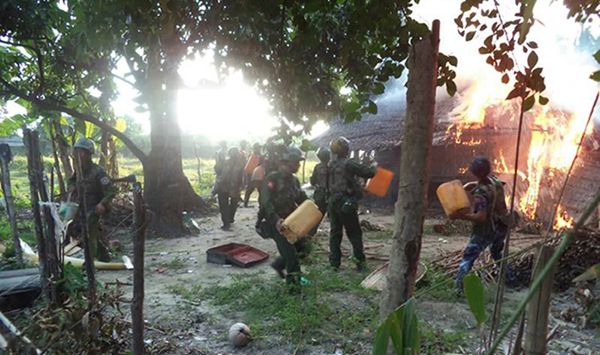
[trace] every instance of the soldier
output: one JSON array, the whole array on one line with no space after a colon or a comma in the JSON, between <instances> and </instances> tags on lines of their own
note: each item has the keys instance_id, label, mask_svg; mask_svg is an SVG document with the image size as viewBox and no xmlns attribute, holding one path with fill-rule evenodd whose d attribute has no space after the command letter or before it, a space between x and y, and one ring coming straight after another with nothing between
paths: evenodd
<instances>
[{"instance_id":1,"label":"soldier","mask_svg":"<svg viewBox=\"0 0 600 355\"><path fill-rule=\"evenodd\" d=\"M89 240L91 255L101 261L109 261L110 258L108 244L103 240L100 228L99 217L107 213L110 203L116 192L111 180L103 169L92 161L92 156L95 151L94 144L90 139L82 138L75 143L73 151L74 161L76 165L75 174L68 179L69 200L74 200L79 202L85 209L86 221L79 220L80 214L78 213L74 224L80 226L84 223L87 222ZM78 188L83 193L82 200L78 194ZM82 175L79 179L77 176L77 171L81 171ZM77 186L77 180L80 180L80 186ZM86 203L83 206L81 202Z\"/></svg>"},{"instance_id":2,"label":"soldier","mask_svg":"<svg viewBox=\"0 0 600 355\"><path fill-rule=\"evenodd\" d=\"M324 216L327 211L328 189L328 165L331 156L329 148L320 147L317 151L317 157L319 158L320 162L316 165L310 178L310 182L314 189L313 199L321 212L322 212ZM315 235L318 229L319 224L317 224L309 234L311 236Z\"/></svg>"},{"instance_id":3,"label":"soldier","mask_svg":"<svg viewBox=\"0 0 600 355\"><path fill-rule=\"evenodd\" d=\"M260 191L260 184L262 180L252 179L253 171L250 172L246 172L246 188L244 198L244 207L248 207L249 198L255 189ZM260 144L256 143L253 146L253 151L250 157L247 158L249 162L255 155L258 160L259 164L261 166L263 157L262 157Z\"/></svg>"},{"instance_id":4,"label":"soldier","mask_svg":"<svg viewBox=\"0 0 600 355\"><path fill-rule=\"evenodd\" d=\"M211 194L213 198L217 195L217 182L222 174L225 160L226 162L228 152L227 149L227 142L222 140L219 144L219 150L215 154L215 163L214 167L215 177L215 184L213 187Z\"/></svg>"},{"instance_id":5,"label":"soldier","mask_svg":"<svg viewBox=\"0 0 600 355\"><path fill-rule=\"evenodd\" d=\"M262 236L272 238L275 242L280 255L271 265L277 272L280 277L285 278L288 284L294 288L299 285L301 272L296 245L292 245L282 234L282 221L295 210L300 203L307 199L306 194L301 190L299 181L294 175L299 169L300 161L304 160L302 152L298 147L290 146L282 156L277 171L272 172L267 175L261 188L260 199L259 220L256 227L263 223Z\"/></svg>"},{"instance_id":6,"label":"soldier","mask_svg":"<svg viewBox=\"0 0 600 355\"><path fill-rule=\"evenodd\" d=\"M341 252L340 248L344 227L353 249L353 254L356 264L356 268L360 271L366 267L366 261L363 249L362 232L358 217L358 202L362 195L362 189L356 177L369 178L375 176L375 166L366 166L353 159L349 159L349 140L344 137L340 137L333 140L329 146L333 157L329 164L329 176L328 183L329 193L328 212L330 220L330 264L335 270L339 269L341 262Z\"/></svg>"},{"instance_id":7,"label":"soldier","mask_svg":"<svg viewBox=\"0 0 600 355\"><path fill-rule=\"evenodd\" d=\"M217 194L219 207L223 224L221 229L226 230L230 230L230 226L234 221L234 219L240 197L240 191L242 183L243 173L243 161L238 148L233 147L229 149L227 159L222 163L221 174L217 176L217 180L215 185L215 189Z\"/></svg>"},{"instance_id":8,"label":"soldier","mask_svg":"<svg viewBox=\"0 0 600 355\"><path fill-rule=\"evenodd\" d=\"M473 224L471 237L464 252L455 281L459 292L462 292L464 276L469 272L478 256L488 247L494 260L499 261L502 257L502 253L504 246L504 239L510 226L514 224L513 219L509 217L509 213L506 206L503 186L503 182L491 175L491 162L482 155L474 158L468 169L478 180L471 192L474 202L474 211L459 210L449 217L451 218L471 221ZM514 278L511 268L507 268L507 282L511 283Z\"/></svg>"}]
</instances>

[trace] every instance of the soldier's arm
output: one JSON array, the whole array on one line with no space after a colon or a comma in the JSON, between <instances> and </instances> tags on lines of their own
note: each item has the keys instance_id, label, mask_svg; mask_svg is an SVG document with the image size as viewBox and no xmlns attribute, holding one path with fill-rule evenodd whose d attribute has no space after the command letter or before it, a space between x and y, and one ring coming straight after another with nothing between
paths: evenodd
<instances>
[{"instance_id":1,"label":"soldier's arm","mask_svg":"<svg viewBox=\"0 0 600 355\"><path fill-rule=\"evenodd\" d=\"M377 169L373 166L365 165L358 162L354 160L348 160L346 164L346 169L351 173L354 175L364 178L370 178L374 176Z\"/></svg>"},{"instance_id":2,"label":"soldier's arm","mask_svg":"<svg viewBox=\"0 0 600 355\"><path fill-rule=\"evenodd\" d=\"M301 189L299 180L296 177L295 179L295 183L297 188L297 192L296 199L295 201L297 205L301 204L303 202L308 199L308 198L304 190Z\"/></svg>"},{"instance_id":3,"label":"soldier's arm","mask_svg":"<svg viewBox=\"0 0 600 355\"><path fill-rule=\"evenodd\" d=\"M313 170L312 174L309 180L310 183L313 187L316 186L317 182L317 174L319 167L320 162L319 164L317 164Z\"/></svg>"},{"instance_id":4,"label":"soldier's arm","mask_svg":"<svg viewBox=\"0 0 600 355\"><path fill-rule=\"evenodd\" d=\"M276 182L272 176L268 176L263 182L261 187L260 198L259 202L265 218L269 223L275 224L280 218L276 212L271 200L272 200L272 193L276 187Z\"/></svg>"},{"instance_id":5,"label":"soldier's arm","mask_svg":"<svg viewBox=\"0 0 600 355\"><path fill-rule=\"evenodd\" d=\"M474 212L463 212L463 210L456 211L454 215L450 216L453 219L458 219L467 220L472 222L483 223L487 218L487 213L488 199L484 194L480 194L476 193L474 196Z\"/></svg>"},{"instance_id":6,"label":"soldier's arm","mask_svg":"<svg viewBox=\"0 0 600 355\"><path fill-rule=\"evenodd\" d=\"M104 206L108 206L114 197L116 195L117 191L111 180L108 176L104 170L100 170L98 174L98 180L100 184L102 189L103 197L100 203L104 205Z\"/></svg>"}]
</instances>

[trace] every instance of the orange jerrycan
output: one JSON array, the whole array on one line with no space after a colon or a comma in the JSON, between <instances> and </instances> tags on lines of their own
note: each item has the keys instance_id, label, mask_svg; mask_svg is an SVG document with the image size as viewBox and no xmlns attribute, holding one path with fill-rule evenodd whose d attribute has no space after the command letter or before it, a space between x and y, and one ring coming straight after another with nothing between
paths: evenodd
<instances>
[{"instance_id":1,"label":"orange jerrycan","mask_svg":"<svg viewBox=\"0 0 600 355\"><path fill-rule=\"evenodd\" d=\"M258 166L259 162L259 158L257 155L253 154L252 153L250 157L249 157L244 169L244 170L246 173L247 174L252 174L255 168Z\"/></svg>"},{"instance_id":2,"label":"orange jerrycan","mask_svg":"<svg viewBox=\"0 0 600 355\"><path fill-rule=\"evenodd\" d=\"M284 236L290 243L294 243L298 240L306 236L308 232L314 228L321 220L323 216L316 204L311 200L306 200L285 219L282 226Z\"/></svg>"},{"instance_id":3,"label":"orange jerrycan","mask_svg":"<svg viewBox=\"0 0 600 355\"><path fill-rule=\"evenodd\" d=\"M461 209L470 207L470 201L468 196L460 180L455 180L441 184L437 189L436 193L438 197L447 216L449 216L453 213Z\"/></svg>"},{"instance_id":4,"label":"orange jerrycan","mask_svg":"<svg viewBox=\"0 0 600 355\"><path fill-rule=\"evenodd\" d=\"M365 189L366 191L379 197L383 197L386 195L394 175L391 171L381 167L377 167L375 176L367 181Z\"/></svg>"}]
</instances>

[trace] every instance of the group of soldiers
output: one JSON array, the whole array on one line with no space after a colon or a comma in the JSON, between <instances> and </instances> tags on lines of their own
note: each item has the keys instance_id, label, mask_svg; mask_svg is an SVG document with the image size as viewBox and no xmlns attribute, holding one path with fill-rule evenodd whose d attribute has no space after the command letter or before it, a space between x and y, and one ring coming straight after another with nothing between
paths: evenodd
<instances>
[{"instance_id":1,"label":"group of soldiers","mask_svg":"<svg viewBox=\"0 0 600 355\"><path fill-rule=\"evenodd\" d=\"M320 148L317 153L320 162L315 166L310 181L314 188L313 199L323 214L327 213L330 221L329 260L332 269L337 271L341 264L341 243L344 228L352 245L353 255L357 270L364 270L366 260L363 249L362 232L358 217L358 202L362 196L362 186L357 178L369 178L375 175L376 167L362 164L357 160L349 157L350 149L350 141L342 136L332 140L329 148ZM302 283L307 281L301 274L299 255L306 252L306 243L304 238L292 244L283 235L283 222L307 197L306 193L301 189L299 181L294 175L300 167L300 162L304 159L302 150L290 145L280 156L274 169L267 174L262 184L259 197L259 209L256 230L262 237L274 239L280 255L271 265L280 277L284 278L293 291L297 290ZM315 227L311 233L317 232Z\"/></svg>"},{"instance_id":2,"label":"group of soldiers","mask_svg":"<svg viewBox=\"0 0 600 355\"><path fill-rule=\"evenodd\" d=\"M246 153L247 144L227 149L226 144L222 143L215 162L216 181L213 193L217 195L224 229L229 229L234 220L242 187L246 187L243 202L247 208L251 193L258 188L259 194L259 208L255 230L262 236L274 240L280 255L271 265L280 277L284 278L292 288L301 284L302 278L299 256L307 252L305 238L292 244L283 235L283 222L307 197L295 175L304 159L303 153L298 147L272 143L265 145L265 152L258 143L254 144L251 152ZM358 217L358 202L362 196L362 187L358 178L372 178L375 174L377 166L364 164L350 157L350 141L343 137L338 137L331 142L329 148L322 147L316 152L320 162L315 166L310 182L314 189L313 200L323 214L327 214L330 222L329 243L329 262L332 269L337 271L341 264L341 243L344 229L352 247L357 270L366 268L361 228ZM475 157L468 169L478 180L465 186L473 198L474 206L469 210L459 210L449 218L467 220L473 223L471 238L464 252L456 279L457 288L462 291L462 281L479 255L489 246L493 259L501 260L505 237L510 227L516 223L518 217L508 212L504 196L504 183L493 176L490 161L484 157ZM68 180L68 200L79 203L84 212L72 224L69 235L80 235L83 228L87 229L91 253L97 260L108 261L110 257L107 241L102 238L99 220L108 210L109 205L116 192L112 182L103 169L91 160L96 148L91 140L83 138L75 142L73 153L75 172ZM509 283L514 280L510 267L507 271L507 279ZM255 160L255 165L248 169L250 160ZM315 235L318 225L308 234Z\"/></svg>"}]
</instances>

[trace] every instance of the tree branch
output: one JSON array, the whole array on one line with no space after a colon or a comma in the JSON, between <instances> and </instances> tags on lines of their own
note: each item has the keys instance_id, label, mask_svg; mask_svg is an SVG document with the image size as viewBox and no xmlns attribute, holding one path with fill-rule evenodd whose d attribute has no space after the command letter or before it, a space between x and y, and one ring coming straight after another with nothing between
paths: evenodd
<instances>
[{"instance_id":1,"label":"tree branch","mask_svg":"<svg viewBox=\"0 0 600 355\"><path fill-rule=\"evenodd\" d=\"M144 164L148 157L135 143L124 134L113 127L90 114L84 113L68 107L56 101L49 99L42 99L28 94L22 91L3 79L0 79L0 83L5 87L7 92L20 98L30 102L46 110L62 112L68 114L74 118L89 122L106 131L121 140L126 147Z\"/></svg>"}]
</instances>

